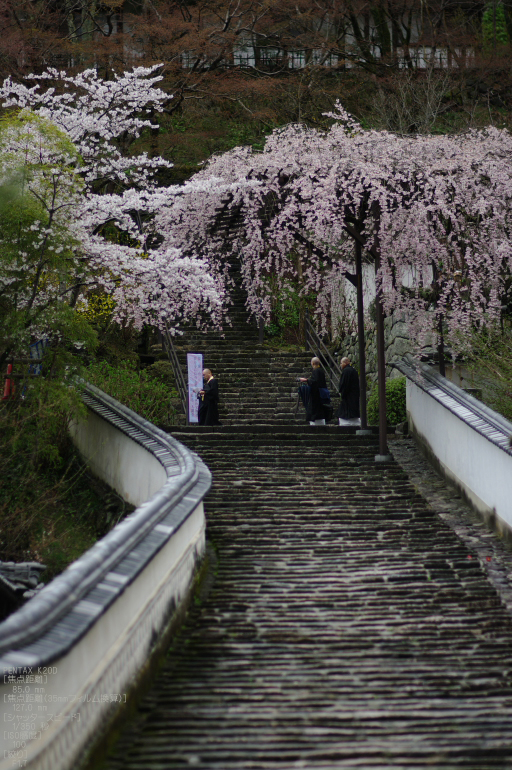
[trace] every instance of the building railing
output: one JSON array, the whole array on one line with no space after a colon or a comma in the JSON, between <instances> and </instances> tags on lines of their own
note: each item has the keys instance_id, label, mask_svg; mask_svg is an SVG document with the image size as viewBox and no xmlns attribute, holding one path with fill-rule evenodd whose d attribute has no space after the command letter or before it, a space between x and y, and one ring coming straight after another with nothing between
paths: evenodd
<instances>
[{"instance_id":1,"label":"building railing","mask_svg":"<svg viewBox=\"0 0 512 770\"><path fill-rule=\"evenodd\" d=\"M338 391L342 370L338 363L318 334L311 323L309 313L306 311L304 319L304 327L305 347L306 351L312 351L321 360L325 371L329 378L332 390Z\"/></svg>"},{"instance_id":2,"label":"building railing","mask_svg":"<svg viewBox=\"0 0 512 770\"><path fill-rule=\"evenodd\" d=\"M178 357L177 353L172 341L172 337L167 329L162 336L164 348L167 354L172 367L183 410L188 424L188 389Z\"/></svg>"}]
</instances>

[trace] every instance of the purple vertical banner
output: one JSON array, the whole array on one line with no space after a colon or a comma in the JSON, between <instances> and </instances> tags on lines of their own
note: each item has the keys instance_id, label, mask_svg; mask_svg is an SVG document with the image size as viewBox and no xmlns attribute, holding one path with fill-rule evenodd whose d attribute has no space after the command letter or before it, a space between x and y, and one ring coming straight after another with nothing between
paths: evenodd
<instances>
[{"instance_id":1,"label":"purple vertical banner","mask_svg":"<svg viewBox=\"0 0 512 770\"><path fill-rule=\"evenodd\" d=\"M203 388L203 353L187 353L188 390L188 423L198 423L199 419L199 400L197 396L198 392Z\"/></svg>"}]
</instances>

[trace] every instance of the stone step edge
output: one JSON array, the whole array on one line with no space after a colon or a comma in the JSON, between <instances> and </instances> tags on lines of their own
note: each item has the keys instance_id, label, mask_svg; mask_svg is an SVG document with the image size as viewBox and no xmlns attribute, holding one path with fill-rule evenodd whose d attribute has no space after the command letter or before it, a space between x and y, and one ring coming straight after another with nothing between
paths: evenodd
<instances>
[{"instance_id":1,"label":"stone step edge","mask_svg":"<svg viewBox=\"0 0 512 770\"><path fill-rule=\"evenodd\" d=\"M291 424L287 425L265 424L260 423L252 425L248 424L243 424L216 426L201 426L197 425L179 426L174 426L168 431L170 434L179 433L188 433L197 432L199 436L208 433L232 434L241 433L282 434L321 433L330 432L342 435L354 435L359 428L347 426L341 426L333 424L324 426L296 425ZM379 429L373 426L367 429L372 431L372 436L355 436L355 438L363 440L374 440L374 437L378 437ZM395 434L395 427L388 427L388 434Z\"/></svg>"}]
</instances>

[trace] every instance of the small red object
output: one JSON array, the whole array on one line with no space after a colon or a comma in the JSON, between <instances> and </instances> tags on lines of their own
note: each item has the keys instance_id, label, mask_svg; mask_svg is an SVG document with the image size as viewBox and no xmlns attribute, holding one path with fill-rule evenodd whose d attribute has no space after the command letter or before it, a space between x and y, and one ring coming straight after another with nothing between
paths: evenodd
<instances>
[{"instance_id":1,"label":"small red object","mask_svg":"<svg viewBox=\"0 0 512 770\"><path fill-rule=\"evenodd\" d=\"M2 400L8 400L11 394L11 381L10 377L5 379L4 387L4 391L3 395ZM11 374L12 372L12 364L8 364L7 367L7 375Z\"/></svg>"},{"instance_id":2,"label":"small red object","mask_svg":"<svg viewBox=\"0 0 512 770\"><path fill-rule=\"evenodd\" d=\"M491 556L487 556L486 559L487 562L490 562L492 558Z\"/></svg>"},{"instance_id":3,"label":"small red object","mask_svg":"<svg viewBox=\"0 0 512 770\"><path fill-rule=\"evenodd\" d=\"M468 554L467 559L472 559L472 557L473 556L469 555Z\"/></svg>"}]
</instances>

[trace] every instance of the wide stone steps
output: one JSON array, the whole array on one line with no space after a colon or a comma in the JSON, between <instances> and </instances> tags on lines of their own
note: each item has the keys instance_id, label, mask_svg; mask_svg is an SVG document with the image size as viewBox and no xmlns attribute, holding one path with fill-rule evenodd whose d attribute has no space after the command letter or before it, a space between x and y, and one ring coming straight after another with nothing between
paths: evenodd
<instances>
[{"instance_id":1,"label":"wide stone steps","mask_svg":"<svg viewBox=\"0 0 512 770\"><path fill-rule=\"evenodd\" d=\"M293 352L280 352L258 342L258 330L254 321L250 321L245 306L246 294L239 287L240 273L233 269L233 277L237 285L233 293L233 304L230 309L230 325L225 325L223 330L199 330L193 327L185 328L184 335L175 337L174 344L182 371L186 381L186 352L201 352L204 356L204 366L212 370L219 382L220 399L219 408L220 420L223 426L244 425L292 425L305 420L305 413L301 404L296 416L295 411L297 396L297 378L311 372L311 353Z\"/></svg>"},{"instance_id":2,"label":"wide stone steps","mask_svg":"<svg viewBox=\"0 0 512 770\"><path fill-rule=\"evenodd\" d=\"M213 472L214 485L207 499L208 537L216 553L215 577L207 599L194 606L151 691L141 702L136 720L126 729L106 766L110 770L163 770L194 767L203 770L288 770L292 768L370 770L432 768L439 770L504 770L512 767L512 622L478 560L468 558L468 551L449 526L429 508L396 463L376 464L377 436L357 437L349 429L300 427L275 429L181 429L175 435L201 455Z\"/></svg>"}]
</instances>

